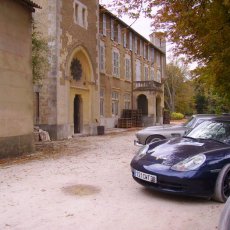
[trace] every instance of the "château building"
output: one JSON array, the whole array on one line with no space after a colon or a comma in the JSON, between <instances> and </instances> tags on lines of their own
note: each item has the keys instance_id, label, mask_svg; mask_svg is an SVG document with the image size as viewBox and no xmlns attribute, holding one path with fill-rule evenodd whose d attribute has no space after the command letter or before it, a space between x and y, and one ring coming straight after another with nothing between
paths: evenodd
<instances>
[{"instance_id":1,"label":"ch\u00e2teau building","mask_svg":"<svg viewBox=\"0 0 230 230\"><path fill-rule=\"evenodd\" d=\"M108 10L99 4L98 0L70 0L66 1L60 0L36 0L35 2L43 8L33 15L37 26L47 40L50 50L49 62L50 68L41 85L34 85L34 96L35 106L34 121L36 125L49 132L52 139L63 139L76 133L91 134L96 134L98 125L107 128L119 127L118 121L122 116L124 110L136 110L141 111L143 125L161 124L163 120L163 110L164 100L163 83L165 68L165 40L152 33L149 40L144 37Z\"/></svg>"}]
</instances>

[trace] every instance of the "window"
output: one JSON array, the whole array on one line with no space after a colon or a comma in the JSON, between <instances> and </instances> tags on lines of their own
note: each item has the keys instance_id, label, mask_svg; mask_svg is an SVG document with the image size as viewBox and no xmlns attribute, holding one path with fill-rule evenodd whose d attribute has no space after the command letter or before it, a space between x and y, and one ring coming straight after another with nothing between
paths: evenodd
<instances>
[{"instance_id":1,"label":"window","mask_svg":"<svg viewBox=\"0 0 230 230\"><path fill-rule=\"evenodd\" d=\"M118 115L119 111L119 96L118 92L114 91L112 93L112 115L116 115L114 116Z\"/></svg>"},{"instance_id":2,"label":"window","mask_svg":"<svg viewBox=\"0 0 230 230\"><path fill-rule=\"evenodd\" d=\"M104 96L105 92L104 94L104 89L101 89L100 92L100 115L103 116L104 116L104 98L105 94Z\"/></svg>"},{"instance_id":3,"label":"window","mask_svg":"<svg viewBox=\"0 0 230 230\"><path fill-rule=\"evenodd\" d=\"M144 41L140 40L140 53L139 53L142 57L143 53L143 42Z\"/></svg>"},{"instance_id":4,"label":"window","mask_svg":"<svg viewBox=\"0 0 230 230\"><path fill-rule=\"evenodd\" d=\"M100 66L100 70L101 72L105 72L105 46L104 42L100 42L100 62L99 60Z\"/></svg>"},{"instance_id":5,"label":"window","mask_svg":"<svg viewBox=\"0 0 230 230\"><path fill-rule=\"evenodd\" d=\"M86 18L86 9L84 8L82 8L82 21L84 26L86 22L86 20L85 22Z\"/></svg>"},{"instance_id":6,"label":"window","mask_svg":"<svg viewBox=\"0 0 230 230\"><path fill-rule=\"evenodd\" d=\"M118 23L117 30L118 28L118 43L121 44L121 39L122 41L121 34L121 27Z\"/></svg>"},{"instance_id":7,"label":"window","mask_svg":"<svg viewBox=\"0 0 230 230\"><path fill-rule=\"evenodd\" d=\"M114 21L115 20L111 19L111 40L114 40Z\"/></svg>"},{"instance_id":8,"label":"window","mask_svg":"<svg viewBox=\"0 0 230 230\"><path fill-rule=\"evenodd\" d=\"M86 29L87 29L88 25L87 19L88 15L87 8L85 5L80 2L76 0L75 0L74 5L74 22L80 26Z\"/></svg>"},{"instance_id":9,"label":"window","mask_svg":"<svg viewBox=\"0 0 230 230\"><path fill-rule=\"evenodd\" d=\"M106 16L107 15L103 14L103 35L106 36Z\"/></svg>"},{"instance_id":10,"label":"window","mask_svg":"<svg viewBox=\"0 0 230 230\"><path fill-rule=\"evenodd\" d=\"M155 68L151 67L150 72L150 79L153 80L154 80L154 69Z\"/></svg>"},{"instance_id":11,"label":"window","mask_svg":"<svg viewBox=\"0 0 230 230\"><path fill-rule=\"evenodd\" d=\"M139 60L136 60L136 81L141 81L141 64Z\"/></svg>"},{"instance_id":12,"label":"window","mask_svg":"<svg viewBox=\"0 0 230 230\"><path fill-rule=\"evenodd\" d=\"M132 50L132 32L129 32L129 49Z\"/></svg>"},{"instance_id":13,"label":"window","mask_svg":"<svg viewBox=\"0 0 230 230\"><path fill-rule=\"evenodd\" d=\"M124 95L124 109L131 109L131 97L129 93L128 93Z\"/></svg>"},{"instance_id":14,"label":"window","mask_svg":"<svg viewBox=\"0 0 230 230\"><path fill-rule=\"evenodd\" d=\"M126 56L125 59L125 79L127 80L131 80L131 60L130 56Z\"/></svg>"},{"instance_id":15,"label":"window","mask_svg":"<svg viewBox=\"0 0 230 230\"><path fill-rule=\"evenodd\" d=\"M161 82L161 71L159 70L157 70L157 82Z\"/></svg>"},{"instance_id":16,"label":"window","mask_svg":"<svg viewBox=\"0 0 230 230\"><path fill-rule=\"evenodd\" d=\"M148 70L148 66L145 66L144 69L144 77L146 81L149 80L149 76L147 75L149 75Z\"/></svg>"},{"instance_id":17,"label":"window","mask_svg":"<svg viewBox=\"0 0 230 230\"><path fill-rule=\"evenodd\" d=\"M150 59L151 63L154 63L154 48L150 48Z\"/></svg>"},{"instance_id":18,"label":"window","mask_svg":"<svg viewBox=\"0 0 230 230\"><path fill-rule=\"evenodd\" d=\"M143 55L146 60L147 58L148 60L148 45L144 44L143 49L144 49L143 52L144 50Z\"/></svg>"},{"instance_id":19,"label":"window","mask_svg":"<svg viewBox=\"0 0 230 230\"><path fill-rule=\"evenodd\" d=\"M114 41L117 42L118 42L118 25L120 25L116 23L118 22L115 22L113 27L114 29Z\"/></svg>"},{"instance_id":20,"label":"window","mask_svg":"<svg viewBox=\"0 0 230 230\"><path fill-rule=\"evenodd\" d=\"M113 50L113 61L112 59L113 67L113 76L118 77L120 76L120 56L118 51L117 50Z\"/></svg>"},{"instance_id":21,"label":"window","mask_svg":"<svg viewBox=\"0 0 230 230\"><path fill-rule=\"evenodd\" d=\"M123 39L123 45L125 49L127 46L127 41L126 32L124 32Z\"/></svg>"},{"instance_id":22,"label":"window","mask_svg":"<svg viewBox=\"0 0 230 230\"><path fill-rule=\"evenodd\" d=\"M150 47L148 45L147 49L148 53L147 51L147 57L150 62Z\"/></svg>"},{"instance_id":23,"label":"window","mask_svg":"<svg viewBox=\"0 0 230 230\"><path fill-rule=\"evenodd\" d=\"M78 10L79 12L79 7L77 3L75 5L75 10L74 8L75 12L75 19L77 22L79 17L79 13Z\"/></svg>"},{"instance_id":24,"label":"window","mask_svg":"<svg viewBox=\"0 0 230 230\"><path fill-rule=\"evenodd\" d=\"M137 39L136 35L134 41L135 45L134 43L135 48L135 52L137 55L138 52Z\"/></svg>"},{"instance_id":25,"label":"window","mask_svg":"<svg viewBox=\"0 0 230 230\"><path fill-rule=\"evenodd\" d=\"M161 58L159 53L157 53L156 58L157 68L160 68L161 66Z\"/></svg>"}]
</instances>

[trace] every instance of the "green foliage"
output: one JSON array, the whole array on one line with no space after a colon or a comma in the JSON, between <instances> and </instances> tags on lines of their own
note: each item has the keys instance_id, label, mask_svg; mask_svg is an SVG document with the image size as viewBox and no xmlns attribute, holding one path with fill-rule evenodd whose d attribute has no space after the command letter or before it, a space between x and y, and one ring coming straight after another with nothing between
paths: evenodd
<instances>
[{"instance_id":1,"label":"green foliage","mask_svg":"<svg viewBox=\"0 0 230 230\"><path fill-rule=\"evenodd\" d=\"M164 32L170 41L176 44L174 51L177 55L182 54L186 55L188 61L195 61L200 65L196 72L196 77L206 78L207 87L212 89L214 94L226 101L230 101L230 83L229 79L230 73L230 0L183 0L185 1L177 0L174 1L170 0L113 0L113 4L119 13L130 13L130 16L138 17L140 12L144 12L146 16L150 17L153 21L152 25L154 30Z\"/></svg>"},{"instance_id":2,"label":"green foliage","mask_svg":"<svg viewBox=\"0 0 230 230\"><path fill-rule=\"evenodd\" d=\"M186 65L185 66L182 60L174 59L174 61L171 61L166 67L166 78L164 86L165 86L165 91L164 89L165 95L165 108L171 111L172 112L179 111L183 113L188 115L193 113L195 105L193 87L193 83L189 78L189 72Z\"/></svg>"},{"instance_id":3,"label":"green foliage","mask_svg":"<svg viewBox=\"0 0 230 230\"><path fill-rule=\"evenodd\" d=\"M181 120L185 117L184 116L182 113L176 112L172 112L171 115L171 120Z\"/></svg>"},{"instance_id":4,"label":"green foliage","mask_svg":"<svg viewBox=\"0 0 230 230\"><path fill-rule=\"evenodd\" d=\"M32 38L32 68L33 80L34 84L42 84L42 80L47 72L49 67L48 60L48 51L49 51L47 42L42 36L40 32L36 31L36 29L37 28L33 27Z\"/></svg>"},{"instance_id":5,"label":"green foliage","mask_svg":"<svg viewBox=\"0 0 230 230\"><path fill-rule=\"evenodd\" d=\"M194 84L195 88L194 88L196 96L195 95L196 107L197 113L213 113L218 114L225 113L229 112L230 102L230 101L225 98L226 97L221 97L215 90L214 88L210 87L207 86L207 82L205 79L199 78L194 80Z\"/></svg>"}]
</instances>

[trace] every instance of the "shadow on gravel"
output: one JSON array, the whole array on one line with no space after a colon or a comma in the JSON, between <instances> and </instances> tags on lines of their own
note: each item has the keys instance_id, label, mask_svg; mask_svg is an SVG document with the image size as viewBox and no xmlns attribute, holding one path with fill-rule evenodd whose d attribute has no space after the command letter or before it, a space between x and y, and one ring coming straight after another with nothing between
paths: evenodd
<instances>
[{"instance_id":1,"label":"shadow on gravel","mask_svg":"<svg viewBox=\"0 0 230 230\"><path fill-rule=\"evenodd\" d=\"M154 198L161 199L165 200L169 202L173 202L191 204L199 204L203 203L204 205L207 204L218 204L216 202L206 198L193 197L180 195L173 194L169 194L156 191L146 188L142 188L141 192L145 195L151 198Z\"/></svg>"}]
</instances>

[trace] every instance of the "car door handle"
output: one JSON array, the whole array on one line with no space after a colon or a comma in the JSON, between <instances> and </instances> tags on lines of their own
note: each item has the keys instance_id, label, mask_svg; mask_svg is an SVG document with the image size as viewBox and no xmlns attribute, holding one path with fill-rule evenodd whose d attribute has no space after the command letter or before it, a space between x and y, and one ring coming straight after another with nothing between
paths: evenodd
<instances>
[{"instance_id":1,"label":"car door handle","mask_svg":"<svg viewBox=\"0 0 230 230\"><path fill-rule=\"evenodd\" d=\"M174 137L181 137L181 134L179 133L172 133L171 136Z\"/></svg>"}]
</instances>

